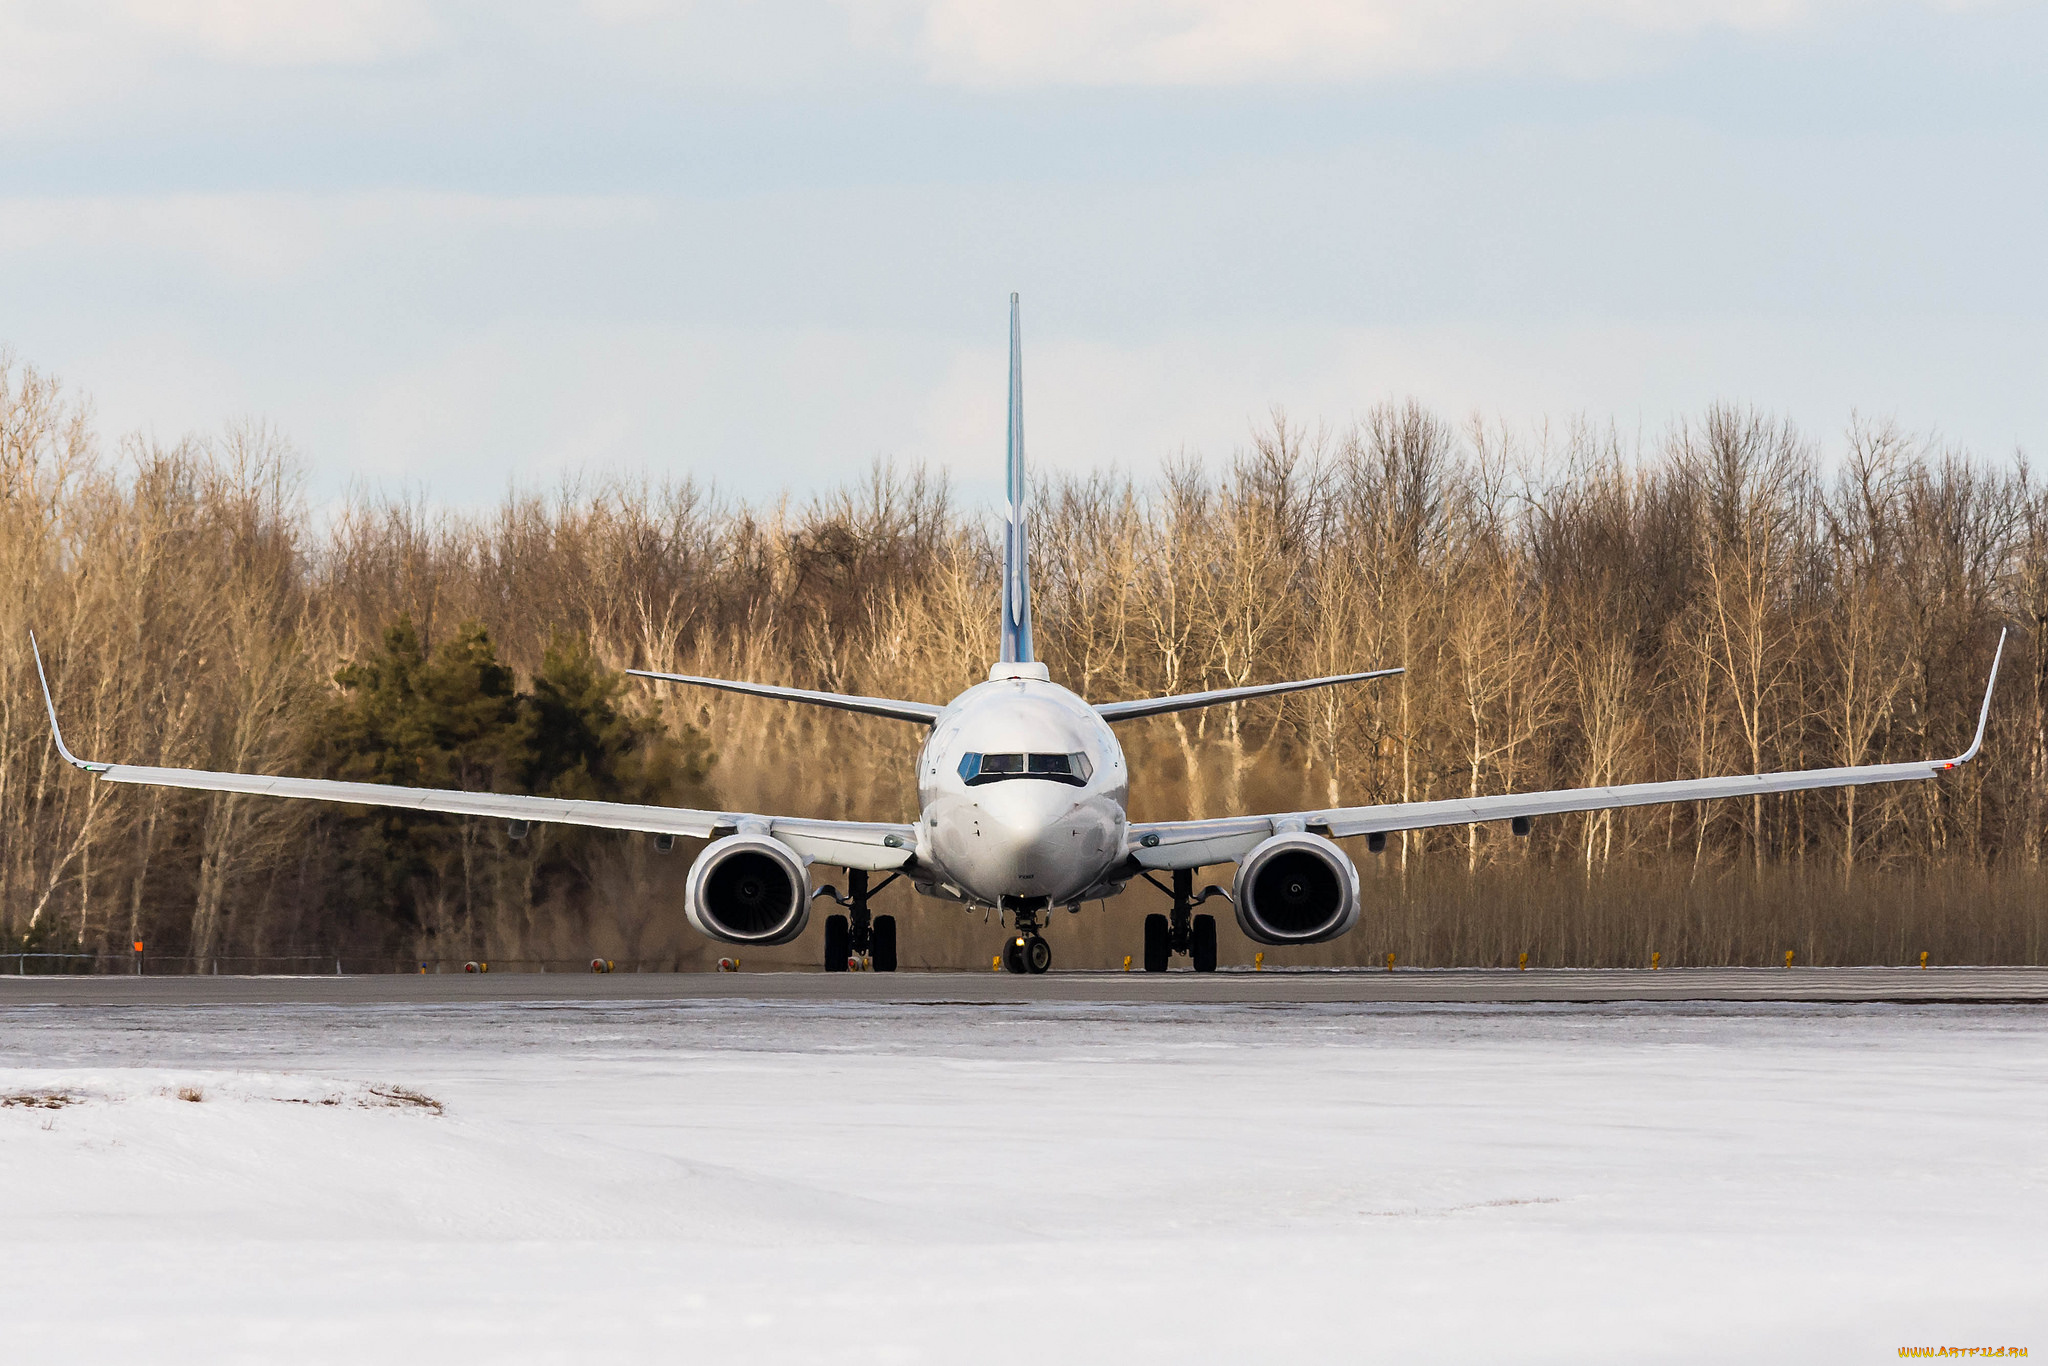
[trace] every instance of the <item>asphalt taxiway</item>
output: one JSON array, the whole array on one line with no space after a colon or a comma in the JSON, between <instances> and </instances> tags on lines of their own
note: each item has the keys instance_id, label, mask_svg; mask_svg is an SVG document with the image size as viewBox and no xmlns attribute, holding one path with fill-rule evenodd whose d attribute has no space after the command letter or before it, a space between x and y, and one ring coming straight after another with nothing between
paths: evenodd
<instances>
[{"instance_id":1,"label":"asphalt taxiway","mask_svg":"<svg viewBox=\"0 0 2048 1366\"><path fill-rule=\"evenodd\" d=\"M0 1006L457 1004L467 1002L768 1001L1002 1005L1040 1003L1256 1004L1726 1002L2048 1003L2048 967L1794 968L1633 970L1311 970L1142 973L1072 972L1033 977L991 972L590 974L529 973L259 977L223 976L0 976Z\"/></svg>"}]
</instances>

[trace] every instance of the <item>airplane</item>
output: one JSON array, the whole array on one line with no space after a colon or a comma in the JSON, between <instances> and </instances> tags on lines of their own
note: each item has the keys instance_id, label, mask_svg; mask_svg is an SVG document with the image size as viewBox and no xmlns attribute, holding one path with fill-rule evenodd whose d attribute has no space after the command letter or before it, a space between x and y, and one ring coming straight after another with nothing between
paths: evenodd
<instances>
[{"instance_id":1,"label":"airplane","mask_svg":"<svg viewBox=\"0 0 2048 1366\"><path fill-rule=\"evenodd\" d=\"M1399 667L1126 701L1091 703L1051 679L1047 665L1033 658L1018 296L1012 293L1000 642L989 676L944 706L637 669L638 677L893 718L928 729L915 769L919 817L912 823L846 821L106 763L79 759L65 746L39 651L35 659L59 755L102 781L288 797L507 820L514 840L540 822L649 833L664 850L678 837L708 840L685 879L684 912L691 925L712 939L737 945L785 945L805 933L813 900L827 898L845 910L825 922L824 969L839 972L858 962L893 972L899 959L895 918L871 913L872 897L900 877L922 894L1009 919L1002 964L1010 973L1045 973L1053 961L1044 930L1052 911L1108 899L1142 877L1171 897L1171 911L1144 919L1143 968L1155 974L1184 954L1198 973L1217 968L1216 919L1194 908L1222 896L1247 939L1265 946L1309 945L1336 939L1355 928L1363 910L1359 870L1336 840L1361 835L1375 854L1398 832L1500 821L1526 836L1536 818L1567 813L1934 778L1971 761L1981 750L2005 638L2000 636L1973 741L1956 758L1237 816L1134 823L1128 819L1129 769L1112 727L1122 722L1182 710L1383 678L1403 672ZM1236 866L1232 886L1194 889L1194 873L1227 863ZM846 869L848 891L810 884L817 864Z\"/></svg>"}]
</instances>

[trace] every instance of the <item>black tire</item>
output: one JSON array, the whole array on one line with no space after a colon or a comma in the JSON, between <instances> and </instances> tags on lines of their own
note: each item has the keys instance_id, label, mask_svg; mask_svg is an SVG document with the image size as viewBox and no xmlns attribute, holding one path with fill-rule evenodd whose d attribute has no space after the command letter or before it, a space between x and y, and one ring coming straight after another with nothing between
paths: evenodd
<instances>
[{"instance_id":1,"label":"black tire","mask_svg":"<svg viewBox=\"0 0 2048 1366\"><path fill-rule=\"evenodd\" d=\"M1005 944L1002 957L1005 970L1010 973L1021 974L1028 972L1028 965L1025 955L1025 945L1021 936L1012 936Z\"/></svg>"},{"instance_id":2,"label":"black tire","mask_svg":"<svg viewBox=\"0 0 2048 1366\"><path fill-rule=\"evenodd\" d=\"M1201 973L1215 972L1217 961L1217 934L1215 916L1197 913L1193 918L1190 939L1190 954L1194 970Z\"/></svg>"},{"instance_id":3,"label":"black tire","mask_svg":"<svg viewBox=\"0 0 2048 1366\"><path fill-rule=\"evenodd\" d=\"M1025 949L1026 960L1029 971L1033 974L1043 974L1049 970L1052 960L1052 953L1048 942L1038 935L1028 937Z\"/></svg>"},{"instance_id":4,"label":"black tire","mask_svg":"<svg viewBox=\"0 0 2048 1366\"><path fill-rule=\"evenodd\" d=\"M880 972L893 972L897 970L897 923L895 917L888 915L878 915L872 920L870 953L873 970Z\"/></svg>"},{"instance_id":5,"label":"black tire","mask_svg":"<svg viewBox=\"0 0 2048 1366\"><path fill-rule=\"evenodd\" d=\"M824 967L827 972L843 972L847 970L850 953L850 924L847 916L836 914L827 917L825 922L824 947Z\"/></svg>"},{"instance_id":6,"label":"black tire","mask_svg":"<svg viewBox=\"0 0 2048 1366\"><path fill-rule=\"evenodd\" d=\"M1168 919L1164 914L1155 914L1146 915L1144 925L1143 967L1146 972L1166 972L1170 957L1170 932Z\"/></svg>"}]
</instances>

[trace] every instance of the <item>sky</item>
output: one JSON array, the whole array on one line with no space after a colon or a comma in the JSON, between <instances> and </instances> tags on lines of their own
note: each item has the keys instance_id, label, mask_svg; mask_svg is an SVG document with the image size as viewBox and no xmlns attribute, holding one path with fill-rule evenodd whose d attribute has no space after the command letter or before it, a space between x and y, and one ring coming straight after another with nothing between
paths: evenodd
<instances>
[{"instance_id":1,"label":"sky","mask_svg":"<svg viewBox=\"0 0 2048 1366\"><path fill-rule=\"evenodd\" d=\"M1037 468L1150 470L1179 453L1225 460L1275 411L1337 431L1377 403L1408 398L1525 433L1587 417L1649 442L1716 401L1789 416L1826 448L1859 413L2000 461L2048 443L2048 6L1992 0L984 0L583 0L0 0L0 345L91 399L109 447L129 432L165 441L263 420L291 439L317 501L372 488L470 507L582 473L694 479L747 499L838 484L882 457L945 468L970 499L1000 490L1007 295L1022 294L1027 446Z\"/></svg>"}]
</instances>

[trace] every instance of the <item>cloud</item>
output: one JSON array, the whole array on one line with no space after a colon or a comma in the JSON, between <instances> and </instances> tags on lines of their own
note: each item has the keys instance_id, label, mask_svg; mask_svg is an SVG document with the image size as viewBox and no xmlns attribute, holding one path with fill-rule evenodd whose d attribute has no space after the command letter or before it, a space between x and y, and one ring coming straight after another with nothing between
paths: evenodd
<instances>
[{"instance_id":1,"label":"cloud","mask_svg":"<svg viewBox=\"0 0 2048 1366\"><path fill-rule=\"evenodd\" d=\"M1673 46L1713 32L1774 33L1848 21L1880 23L1886 11L1964 8L1975 0L1258 0L646 0L583 0L572 7L511 0L490 6L426 0L0 0L0 127L34 128L41 119L110 107L175 121L197 105L279 100L281 88L263 74L312 69L352 73L364 99L397 70L422 93L473 99L478 80L533 95L640 81L680 89L860 87L918 77L942 86L1022 88L1069 85L1149 87L1342 82L1501 70L1541 70L1583 75L1639 68Z\"/></svg>"},{"instance_id":2,"label":"cloud","mask_svg":"<svg viewBox=\"0 0 2048 1366\"><path fill-rule=\"evenodd\" d=\"M429 0L64 0L0 0L0 127L32 128L50 117L105 105L142 102L155 120L190 103L196 93L219 93L190 79L191 67L240 70L369 67L420 53L435 44L442 30Z\"/></svg>"},{"instance_id":3,"label":"cloud","mask_svg":"<svg viewBox=\"0 0 2048 1366\"><path fill-rule=\"evenodd\" d=\"M1715 30L1755 33L1789 29L1843 13L1878 7L1869 0L1258 0L841 0L877 35L910 34L933 80L964 85L1018 86L1047 84L1192 86L1290 80L1324 81L1429 75L1506 68L1537 68L1579 73L1630 64L1660 41L1691 38Z\"/></svg>"},{"instance_id":4,"label":"cloud","mask_svg":"<svg viewBox=\"0 0 2048 1366\"><path fill-rule=\"evenodd\" d=\"M257 192L63 196L0 196L0 257L39 260L54 268L118 261L129 279L141 287L147 272L216 290L245 291L289 283L308 285L328 271L350 269L367 254L384 263L409 260L416 269L434 270L434 252L468 254L506 241L557 241L646 228L655 220L651 201L639 196L491 196L459 191L374 190L345 193Z\"/></svg>"},{"instance_id":5,"label":"cloud","mask_svg":"<svg viewBox=\"0 0 2048 1366\"><path fill-rule=\"evenodd\" d=\"M102 15L216 60L253 65L356 65L411 54L432 42L437 26L422 0L216 0L129 0L126 4L99 7ZM91 6L73 12L91 13Z\"/></svg>"},{"instance_id":6,"label":"cloud","mask_svg":"<svg viewBox=\"0 0 2048 1366\"><path fill-rule=\"evenodd\" d=\"M813 195L801 215L781 196L715 205L638 196L508 197L382 190L360 193L0 199L0 259L36 261L0 286L5 344L95 398L109 437L140 428L169 438L243 416L275 421L313 463L316 499L337 496L353 478L423 487L449 504L488 505L510 481L545 485L570 472L613 469L710 481L748 497L839 484L882 455L947 467L972 501L999 489L1005 363L1001 278L978 253L975 208L925 195L898 216L932 231L870 253L858 195ZM1033 239L1074 241L1065 222L1104 217L1124 229L1025 273L1025 379L1031 461L1043 472L1121 466L1145 472L1179 449L1225 459L1277 403L1300 421L1341 426L1376 402L1414 395L1455 420L1477 411L1522 427L1582 412L1654 435L1718 397L1788 413L1825 437L1855 408L1946 431L1990 456L2042 440L2044 327L2020 272L2025 233L1990 252L1992 288L1925 288L1886 295L1793 289L1809 257L1763 273L1752 256L1678 252L1654 219L1643 284L1618 286L1589 307L1584 263L1558 259L1556 294L1498 298L1465 289L1468 261L1505 250L1488 236L1438 259L1403 249L1439 216L1425 203L1413 223L1357 244L1363 256L1406 258L1419 277L1419 303L1399 316L1334 295L1330 280L1360 271L1323 244L1257 233L1192 244L1147 268L1140 253L1160 254L1152 220L1094 195L1030 227ZM1174 302L1182 261L1245 261L1276 241L1306 258L1302 273L1259 277L1256 306L1212 295ZM1825 242L1854 280L1884 268L1917 278L1924 264L1854 236ZM1556 232L1612 270L1630 232L1589 239L1562 221ZM972 305L955 313L913 295L924 277ZM1090 272L1129 277L1108 300L1092 298ZM1548 222L1538 205L1510 196L1517 223ZM863 258L875 283L833 291ZM1687 287L1655 291L1659 260ZM820 225L814 234L778 232L791 217ZM1212 188L1197 200L1243 198Z\"/></svg>"}]
</instances>

